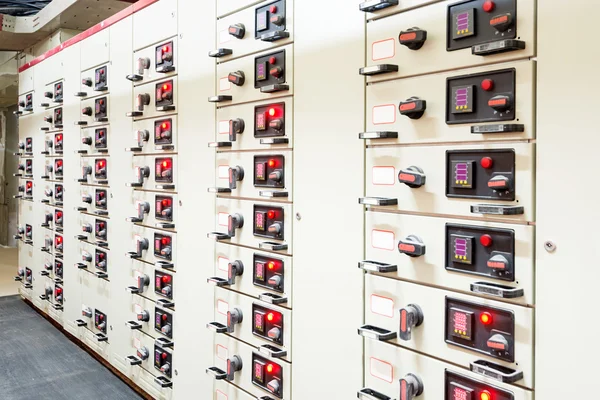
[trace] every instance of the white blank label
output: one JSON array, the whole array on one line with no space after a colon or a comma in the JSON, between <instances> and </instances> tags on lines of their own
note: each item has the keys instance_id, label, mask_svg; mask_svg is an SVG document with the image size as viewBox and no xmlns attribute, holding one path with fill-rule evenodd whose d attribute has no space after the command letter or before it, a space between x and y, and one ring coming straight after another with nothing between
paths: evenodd
<instances>
[{"instance_id":1,"label":"white blank label","mask_svg":"<svg viewBox=\"0 0 600 400\"><path fill-rule=\"evenodd\" d=\"M396 178L395 167L384 167L381 166L377 167L372 167L372 183L375 185L394 185Z\"/></svg>"},{"instance_id":2,"label":"white blank label","mask_svg":"<svg viewBox=\"0 0 600 400\"><path fill-rule=\"evenodd\" d=\"M370 371L371 375L389 383L393 382L393 368L391 364L382 361L374 358L370 358Z\"/></svg>"},{"instance_id":3,"label":"white blank label","mask_svg":"<svg viewBox=\"0 0 600 400\"><path fill-rule=\"evenodd\" d=\"M218 257L218 269L222 271L228 271L229 259L224 257Z\"/></svg>"},{"instance_id":4,"label":"white blank label","mask_svg":"<svg viewBox=\"0 0 600 400\"><path fill-rule=\"evenodd\" d=\"M395 242L395 235L393 232L389 231L376 230L372 230L371 241L372 247L379 249L390 250L394 250Z\"/></svg>"},{"instance_id":5,"label":"white blank label","mask_svg":"<svg viewBox=\"0 0 600 400\"><path fill-rule=\"evenodd\" d=\"M220 134L229 134L229 120L222 120L224 121L219 121L218 128L219 135Z\"/></svg>"},{"instance_id":6,"label":"white blank label","mask_svg":"<svg viewBox=\"0 0 600 400\"><path fill-rule=\"evenodd\" d=\"M374 106L372 110L372 123L376 125L381 124L390 124L395 123L396 119L396 107L392 104L384 105Z\"/></svg>"},{"instance_id":7,"label":"white blank label","mask_svg":"<svg viewBox=\"0 0 600 400\"><path fill-rule=\"evenodd\" d=\"M228 179L229 177L229 165L221 165L219 166L218 167L218 178L221 179Z\"/></svg>"},{"instance_id":8,"label":"white blank label","mask_svg":"<svg viewBox=\"0 0 600 400\"><path fill-rule=\"evenodd\" d=\"M216 353L217 357L225 361L227 360L228 356L228 349L225 347L221 345L217 345Z\"/></svg>"},{"instance_id":9,"label":"white blank label","mask_svg":"<svg viewBox=\"0 0 600 400\"><path fill-rule=\"evenodd\" d=\"M229 309L228 303L222 300L218 300L217 303L217 311L221 314L226 316Z\"/></svg>"},{"instance_id":10,"label":"white blank label","mask_svg":"<svg viewBox=\"0 0 600 400\"><path fill-rule=\"evenodd\" d=\"M220 92L221 91L227 91L231 89L231 84L226 76L225 78L220 78L219 83Z\"/></svg>"},{"instance_id":11,"label":"white blank label","mask_svg":"<svg viewBox=\"0 0 600 400\"><path fill-rule=\"evenodd\" d=\"M231 40L231 36L229 34L228 29L226 29L219 32L219 37L220 43L225 43Z\"/></svg>"},{"instance_id":12,"label":"white blank label","mask_svg":"<svg viewBox=\"0 0 600 400\"><path fill-rule=\"evenodd\" d=\"M224 393L219 390L217 390L216 393L216 400L228 400L228 396Z\"/></svg>"},{"instance_id":13,"label":"white blank label","mask_svg":"<svg viewBox=\"0 0 600 400\"><path fill-rule=\"evenodd\" d=\"M394 316L394 301L388 298L375 295L371 295L371 311L374 313L391 318Z\"/></svg>"},{"instance_id":14,"label":"white blank label","mask_svg":"<svg viewBox=\"0 0 600 400\"><path fill-rule=\"evenodd\" d=\"M372 43L372 60L375 61L391 58L395 56L395 40L392 38L383 40Z\"/></svg>"},{"instance_id":15,"label":"white blank label","mask_svg":"<svg viewBox=\"0 0 600 400\"><path fill-rule=\"evenodd\" d=\"M225 213L219 213L218 216L218 223L221 227L222 226L228 227L228 220L229 214Z\"/></svg>"}]
</instances>

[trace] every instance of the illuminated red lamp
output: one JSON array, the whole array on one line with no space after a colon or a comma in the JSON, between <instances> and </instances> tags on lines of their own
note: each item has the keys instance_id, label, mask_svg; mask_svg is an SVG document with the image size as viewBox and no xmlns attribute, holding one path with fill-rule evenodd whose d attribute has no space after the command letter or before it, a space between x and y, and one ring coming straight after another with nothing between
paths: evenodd
<instances>
[{"instance_id":1,"label":"illuminated red lamp","mask_svg":"<svg viewBox=\"0 0 600 400\"><path fill-rule=\"evenodd\" d=\"M162 48L163 52L169 52L169 47L168 45L164 45L166 46L162 46L164 47Z\"/></svg>"},{"instance_id":2,"label":"illuminated red lamp","mask_svg":"<svg viewBox=\"0 0 600 400\"><path fill-rule=\"evenodd\" d=\"M490 325L493 321L492 315L491 314L487 312L484 312L480 314L480 320L483 325Z\"/></svg>"},{"instance_id":3,"label":"illuminated red lamp","mask_svg":"<svg viewBox=\"0 0 600 400\"><path fill-rule=\"evenodd\" d=\"M493 159L490 157L483 157L480 162L481 166L486 169L488 169L492 167L493 165Z\"/></svg>"},{"instance_id":4,"label":"illuminated red lamp","mask_svg":"<svg viewBox=\"0 0 600 400\"><path fill-rule=\"evenodd\" d=\"M162 277L163 284L164 283L169 283L171 279L170 280L170 276L166 275Z\"/></svg>"},{"instance_id":5,"label":"illuminated red lamp","mask_svg":"<svg viewBox=\"0 0 600 400\"><path fill-rule=\"evenodd\" d=\"M482 400L492 400L492 396L490 392L486 390L484 390L484 391L480 393L479 399Z\"/></svg>"},{"instance_id":6,"label":"illuminated red lamp","mask_svg":"<svg viewBox=\"0 0 600 400\"><path fill-rule=\"evenodd\" d=\"M492 237L490 235L486 234L480 237L480 244L485 247L488 247L492 245L493 241Z\"/></svg>"},{"instance_id":7,"label":"illuminated red lamp","mask_svg":"<svg viewBox=\"0 0 600 400\"><path fill-rule=\"evenodd\" d=\"M163 86L163 90L167 91L168 89L169 91L170 87L168 84L164 84Z\"/></svg>"},{"instance_id":8,"label":"illuminated red lamp","mask_svg":"<svg viewBox=\"0 0 600 400\"><path fill-rule=\"evenodd\" d=\"M170 239L166 237L164 237L161 239L161 243L164 245L168 245L170 241Z\"/></svg>"},{"instance_id":9,"label":"illuminated red lamp","mask_svg":"<svg viewBox=\"0 0 600 400\"><path fill-rule=\"evenodd\" d=\"M276 112L275 108L270 108L268 112L271 117L275 116Z\"/></svg>"},{"instance_id":10,"label":"illuminated red lamp","mask_svg":"<svg viewBox=\"0 0 600 400\"><path fill-rule=\"evenodd\" d=\"M274 371L274 367L273 364L267 364L267 365L266 369L268 373L272 373Z\"/></svg>"},{"instance_id":11,"label":"illuminated red lamp","mask_svg":"<svg viewBox=\"0 0 600 400\"><path fill-rule=\"evenodd\" d=\"M274 210L269 210L267 214L267 217L270 219L274 219L276 214Z\"/></svg>"},{"instance_id":12,"label":"illuminated red lamp","mask_svg":"<svg viewBox=\"0 0 600 400\"><path fill-rule=\"evenodd\" d=\"M163 199L162 201L162 205L165 206L165 207L170 205L170 201L167 199Z\"/></svg>"},{"instance_id":13,"label":"illuminated red lamp","mask_svg":"<svg viewBox=\"0 0 600 400\"><path fill-rule=\"evenodd\" d=\"M276 160L274 159L270 159L268 162L268 166L272 168L276 166Z\"/></svg>"},{"instance_id":14,"label":"illuminated red lamp","mask_svg":"<svg viewBox=\"0 0 600 400\"><path fill-rule=\"evenodd\" d=\"M275 317L274 314L275 313L270 312L272 313L268 313L267 316L267 320L271 322L273 321Z\"/></svg>"},{"instance_id":15,"label":"illuminated red lamp","mask_svg":"<svg viewBox=\"0 0 600 400\"><path fill-rule=\"evenodd\" d=\"M164 122L163 124L162 122L162 129L164 130L168 129L168 123Z\"/></svg>"},{"instance_id":16,"label":"illuminated red lamp","mask_svg":"<svg viewBox=\"0 0 600 400\"><path fill-rule=\"evenodd\" d=\"M270 261L267 265L269 270L271 270L275 269L276 265L277 264L273 261Z\"/></svg>"}]
</instances>

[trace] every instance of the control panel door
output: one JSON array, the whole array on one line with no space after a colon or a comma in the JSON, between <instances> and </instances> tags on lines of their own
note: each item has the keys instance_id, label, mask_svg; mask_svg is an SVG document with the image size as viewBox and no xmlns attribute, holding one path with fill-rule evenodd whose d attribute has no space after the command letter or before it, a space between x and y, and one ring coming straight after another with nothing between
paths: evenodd
<instances>
[{"instance_id":1,"label":"control panel door","mask_svg":"<svg viewBox=\"0 0 600 400\"><path fill-rule=\"evenodd\" d=\"M289 44L280 48L247 56L217 65L217 92L214 97L208 99L213 102L220 106L224 106L293 95L293 45Z\"/></svg>"},{"instance_id":2,"label":"control panel door","mask_svg":"<svg viewBox=\"0 0 600 400\"><path fill-rule=\"evenodd\" d=\"M243 200L216 198L215 232L208 233L209 238L224 242L244 245L255 249L276 252L280 254L292 254L292 204L255 202Z\"/></svg>"},{"instance_id":3,"label":"control panel door","mask_svg":"<svg viewBox=\"0 0 600 400\"><path fill-rule=\"evenodd\" d=\"M533 290L533 249L534 227L527 225L488 223L441 218L377 212L366 212L366 260L362 264L362 268L370 272L464 292L471 292L475 294L525 305L534 303Z\"/></svg>"},{"instance_id":4,"label":"control panel door","mask_svg":"<svg viewBox=\"0 0 600 400\"><path fill-rule=\"evenodd\" d=\"M89 98L109 94L109 76L110 72L109 63L98 67L94 67L84 71L81 73L79 90L74 93L75 96L85 100ZM85 104L90 104L86 100Z\"/></svg>"},{"instance_id":5,"label":"control panel door","mask_svg":"<svg viewBox=\"0 0 600 400\"><path fill-rule=\"evenodd\" d=\"M220 288L215 288L215 321L227 327L228 334L258 348L266 354L271 354L283 360L292 362L292 348L291 343L292 323L291 310L269 303L261 301L239 293Z\"/></svg>"},{"instance_id":6,"label":"control panel door","mask_svg":"<svg viewBox=\"0 0 600 400\"><path fill-rule=\"evenodd\" d=\"M292 151L275 151L271 152L258 152L254 153L244 152L231 152L217 153L216 161L215 186L225 196L248 198L260 200L269 199L273 201L288 201L292 199L293 176L292 172L293 162Z\"/></svg>"},{"instance_id":7,"label":"control panel door","mask_svg":"<svg viewBox=\"0 0 600 400\"><path fill-rule=\"evenodd\" d=\"M154 264L157 269L174 269L177 264L177 245L176 234L166 231L145 227L138 225L132 225L130 233L130 242L129 246L130 250L127 252L127 256L133 260L144 261L151 264Z\"/></svg>"},{"instance_id":8,"label":"control panel door","mask_svg":"<svg viewBox=\"0 0 600 400\"><path fill-rule=\"evenodd\" d=\"M225 335L215 335L214 360L213 366L208 368L207 373L218 380L226 380L259 398L266 396L281 399L291 399L291 364L283 360L269 357L257 352L255 348L245 343ZM232 368L228 369L234 374L227 379L223 374L227 375L228 365L232 367L232 360L236 367L241 365L241 369Z\"/></svg>"},{"instance_id":9,"label":"control panel door","mask_svg":"<svg viewBox=\"0 0 600 400\"><path fill-rule=\"evenodd\" d=\"M497 0L493 2L494 6L490 7L485 0L472 0L461 2L448 0L376 20L367 24L367 67L386 66L395 66L391 70L388 68L382 73L375 69L375 74L368 76L368 82L404 77L505 61L529 58L535 56L535 0Z\"/></svg>"},{"instance_id":10,"label":"control panel door","mask_svg":"<svg viewBox=\"0 0 600 400\"><path fill-rule=\"evenodd\" d=\"M367 142L374 145L391 144L471 141L486 141L528 139L535 138L534 123L534 91L535 61L521 61L515 63L503 64L415 77L372 84L367 86L367 121L366 136L372 138ZM508 105L500 107L497 103L506 100Z\"/></svg>"},{"instance_id":11,"label":"control panel door","mask_svg":"<svg viewBox=\"0 0 600 400\"><path fill-rule=\"evenodd\" d=\"M493 371L502 371L504 367L522 373L521 384L531 389L533 381L533 310L528 308L432 288L373 275L366 275L366 316L367 332L384 331L390 336L381 336L388 341L469 368L471 363L483 363Z\"/></svg>"},{"instance_id":12,"label":"control panel door","mask_svg":"<svg viewBox=\"0 0 600 400\"><path fill-rule=\"evenodd\" d=\"M505 400L532 400L534 395L531 391L496 381L490 378L465 370L435 359L398 347L393 347L377 341L365 340L365 387L359 391L359 399L361 392L366 394L375 392L393 398L412 398L408 396L409 392L415 395L421 387L422 393L415 399L432 400L492 399ZM402 396L402 391L406 393ZM370 397L361 397L367 399Z\"/></svg>"},{"instance_id":13,"label":"control panel door","mask_svg":"<svg viewBox=\"0 0 600 400\"><path fill-rule=\"evenodd\" d=\"M227 383L222 380L215 380L213 388L213 395L215 400L255 400L256 396L252 396L245 392L232 385Z\"/></svg>"},{"instance_id":14,"label":"control panel door","mask_svg":"<svg viewBox=\"0 0 600 400\"><path fill-rule=\"evenodd\" d=\"M170 231L175 232L177 227L176 223L178 212L178 196L175 194L135 190L132 194L130 201L128 222L155 228L164 229Z\"/></svg>"},{"instance_id":15,"label":"control panel door","mask_svg":"<svg viewBox=\"0 0 600 400\"><path fill-rule=\"evenodd\" d=\"M134 120L131 140L127 142L130 146L125 149L134 154L171 153L177 151L177 119L177 115L169 115L151 119Z\"/></svg>"},{"instance_id":16,"label":"control panel door","mask_svg":"<svg viewBox=\"0 0 600 400\"><path fill-rule=\"evenodd\" d=\"M245 247L228 245L224 243L217 243L215 247L216 251L214 274L216 279L210 278L210 282L218 286L223 286L239 292L245 293L258 299L288 308L292 308L293 296L292 276L293 264L293 257L254 250ZM239 269L240 263L243 269L241 275Z\"/></svg>"},{"instance_id":17,"label":"control panel door","mask_svg":"<svg viewBox=\"0 0 600 400\"><path fill-rule=\"evenodd\" d=\"M158 43L141 49L134 52L133 57L131 74L125 77L132 82L136 86L173 76L177 74L178 49L177 36L175 36Z\"/></svg>"},{"instance_id":18,"label":"control panel door","mask_svg":"<svg viewBox=\"0 0 600 400\"><path fill-rule=\"evenodd\" d=\"M142 118L161 117L174 114L177 110L177 97L178 93L177 86L177 76L173 76L166 79L154 82L146 83L142 85L134 87L134 92L132 110L126 113L127 117L132 117L134 121Z\"/></svg>"},{"instance_id":19,"label":"control panel door","mask_svg":"<svg viewBox=\"0 0 600 400\"><path fill-rule=\"evenodd\" d=\"M443 215L455 215L511 221L533 221L534 181L533 176L535 156L533 144L523 143L504 144L435 146L379 147L367 149L366 159L367 179L366 192L369 205L386 205L386 208L413 212ZM380 200L392 200L392 204Z\"/></svg>"},{"instance_id":20,"label":"control panel door","mask_svg":"<svg viewBox=\"0 0 600 400\"><path fill-rule=\"evenodd\" d=\"M225 61L232 58L236 58L293 42L293 18L294 0L267 0L217 20L217 42L215 50L221 49L226 51L217 52L218 61Z\"/></svg>"},{"instance_id":21,"label":"control panel door","mask_svg":"<svg viewBox=\"0 0 600 400\"><path fill-rule=\"evenodd\" d=\"M130 182L127 183L127 186L138 189L150 190L171 191L176 190L177 186L177 155L171 154L159 155L161 156L139 155L132 156L132 165Z\"/></svg>"},{"instance_id":22,"label":"control panel door","mask_svg":"<svg viewBox=\"0 0 600 400\"><path fill-rule=\"evenodd\" d=\"M217 119L215 141L209 144L219 151L261 149L278 149L292 148L293 144L293 96L248 104L242 104L230 107L221 107L217 109Z\"/></svg>"},{"instance_id":23,"label":"control panel door","mask_svg":"<svg viewBox=\"0 0 600 400\"><path fill-rule=\"evenodd\" d=\"M78 149L76 152L82 155L96 155L107 154L109 146L108 139L110 135L110 128L109 124L104 126L93 127L82 129L80 131L80 140Z\"/></svg>"},{"instance_id":24,"label":"control panel door","mask_svg":"<svg viewBox=\"0 0 600 400\"><path fill-rule=\"evenodd\" d=\"M156 382L156 378L161 374L153 368L153 351L154 347L152 343L151 347L147 347L150 351L150 363L148 369L135 366L131 368L132 380L138 385L147 393L157 400L171 400L173 395L173 390L169 387L162 388Z\"/></svg>"}]
</instances>

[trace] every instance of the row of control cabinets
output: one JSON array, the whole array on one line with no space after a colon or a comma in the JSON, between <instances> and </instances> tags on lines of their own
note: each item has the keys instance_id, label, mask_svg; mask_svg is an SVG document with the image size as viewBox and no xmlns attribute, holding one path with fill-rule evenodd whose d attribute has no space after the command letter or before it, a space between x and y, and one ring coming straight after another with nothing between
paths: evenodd
<instances>
[{"instance_id":1,"label":"row of control cabinets","mask_svg":"<svg viewBox=\"0 0 600 400\"><path fill-rule=\"evenodd\" d=\"M365 143L365 196L358 201L366 206L365 257L357 266L365 273L365 318L357 333L365 338L364 364L365 386L356 393L359 399L531 399L534 386L533 364L534 342L534 239L535 147L529 140L535 138L535 85L536 63L528 59L535 54L534 1L522 0L415 1L411 9L395 0L374 0L361 3L359 8L367 13L367 65L358 71L366 80L366 129L358 135Z\"/></svg>"},{"instance_id":2,"label":"row of control cabinets","mask_svg":"<svg viewBox=\"0 0 600 400\"><path fill-rule=\"evenodd\" d=\"M293 0L278 0L249 4L240 4L239 10L222 17L217 16L216 48L207 55L216 59L216 93L207 100L216 104L215 141L208 144L216 152L213 187L207 189L216 195L215 230L207 235L215 241L214 276L206 278L214 287L214 321L207 321L207 328L215 333L213 361L205 372L215 380L214 387L216 398L251 398L291 399L292 335L293 313L292 307L293 277L292 236L293 164Z\"/></svg>"}]
</instances>

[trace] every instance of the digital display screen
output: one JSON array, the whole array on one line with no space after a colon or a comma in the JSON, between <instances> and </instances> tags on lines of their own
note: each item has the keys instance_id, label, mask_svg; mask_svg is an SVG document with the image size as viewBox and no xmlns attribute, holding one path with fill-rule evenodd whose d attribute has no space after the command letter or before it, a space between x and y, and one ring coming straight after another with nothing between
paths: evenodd
<instances>
[{"instance_id":1,"label":"digital display screen","mask_svg":"<svg viewBox=\"0 0 600 400\"><path fill-rule=\"evenodd\" d=\"M254 381L255 381L262 384L264 383L264 365L263 363L259 361L255 361L254 364Z\"/></svg>"},{"instance_id":2,"label":"digital display screen","mask_svg":"<svg viewBox=\"0 0 600 400\"><path fill-rule=\"evenodd\" d=\"M268 11L264 10L266 11L259 12L257 15L256 20L256 31L258 32L266 30L268 27L267 21L268 17Z\"/></svg>"},{"instance_id":3,"label":"digital display screen","mask_svg":"<svg viewBox=\"0 0 600 400\"><path fill-rule=\"evenodd\" d=\"M264 313L263 313L259 311L255 311L254 316L254 332L258 331L260 333L264 333Z\"/></svg>"},{"instance_id":4,"label":"digital display screen","mask_svg":"<svg viewBox=\"0 0 600 400\"><path fill-rule=\"evenodd\" d=\"M474 97L473 85L469 85L467 86L461 86L452 88L452 98L453 106L451 110L452 114L469 113L474 112L473 105L473 95Z\"/></svg>"},{"instance_id":5,"label":"digital display screen","mask_svg":"<svg viewBox=\"0 0 600 400\"><path fill-rule=\"evenodd\" d=\"M255 279L264 282L265 278L265 264L262 262L256 262L255 265Z\"/></svg>"},{"instance_id":6,"label":"digital display screen","mask_svg":"<svg viewBox=\"0 0 600 400\"><path fill-rule=\"evenodd\" d=\"M261 231L265 231L266 212L256 212L255 215L255 229Z\"/></svg>"},{"instance_id":7,"label":"digital display screen","mask_svg":"<svg viewBox=\"0 0 600 400\"><path fill-rule=\"evenodd\" d=\"M263 181L266 180L266 163L262 162L258 162L255 166L255 179Z\"/></svg>"},{"instance_id":8,"label":"digital display screen","mask_svg":"<svg viewBox=\"0 0 600 400\"><path fill-rule=\"evenodd\" d=\"M452 14L452 24L453 28L452 37L454 39L460 39L466 37L473 36L475 33L475 27L474 23L475 15L475 10L473 7L472 9L457 11Z\"/></svg>"},{"instance_id":9,"label":"digital display screen","mask_svg":"<svg viewBox=\"0 0 600 400\"><path fill-rule=\"evenodd\" d=\"M266 130L266 113L262 112L260 112L256 114L256 129L260 131L262 131Z\"/></svg>"},{"instance_id":10,"label":"digital display screen","mask_svg":"<svg viewBox=\"0 0 600 400\"><path fill-rule=\"evenodd\" d=\"M452 335L463 339L472 340L472 334L473 312L465 311L461 310L457 308L450 308L449 313L449 317L452 328Z\"/></svg>"},{"instance_id":11,"label":"digital display screen","mask_svg":"<svg viewBox=\"0 0 600 400\"><path fill-rule=\"evenodd\" d=\"M259 81L263 81L267 79L267 63L265 62L258 62L256 66L256 80Z\"/></svg>"},{"instance_id":12,"label":"digital display screen","mask_svg":"<svg viewBox=\"0 0 600 400\"><path fill-rule=\"evenodd\" d=\"M472 264L472 248L474 238L471 236L467 236L461 235L454 234L450 235L453 252L453 261L465 264Z\"/></svg>"},{"instance_id":13,"label":"digital display screen","mask_svg":"<svg viewBox=\"0 0 600 400\"><path fill-rule=\"evenodd\" d=\"M450 382L451 394L452 396L450 400L473 400L473 390L453 382L451 384Z\"/></svg>"},{"instance_id":14,"label":"digital display screen","mask_svg":"<svg viewBox=\"0 0 600 400\"><path fill-rule=\"evenodd\" d=\"M451 182L451 187L456 188L473 188L473 161L451 161L451 170L453 178Z\"/></svg>"}]
</instances>

